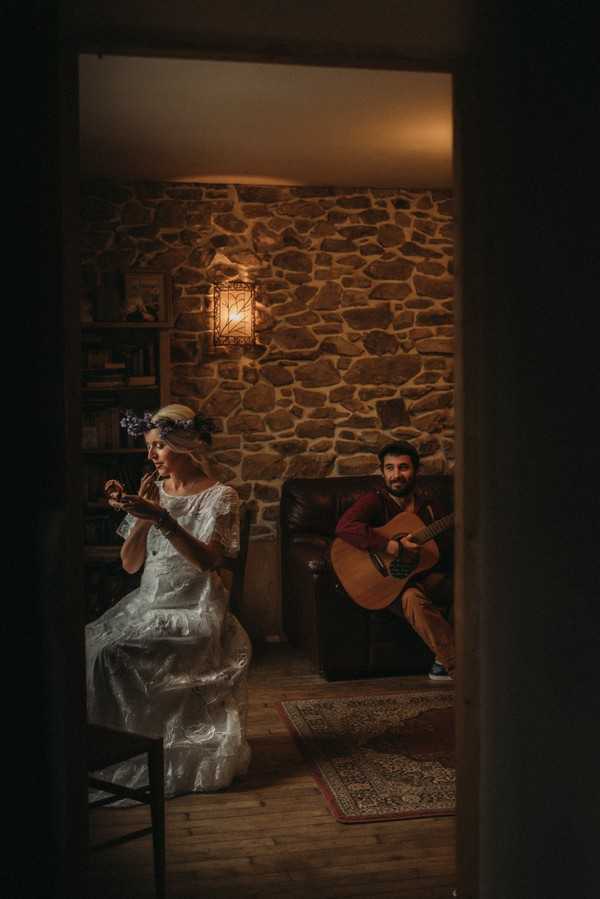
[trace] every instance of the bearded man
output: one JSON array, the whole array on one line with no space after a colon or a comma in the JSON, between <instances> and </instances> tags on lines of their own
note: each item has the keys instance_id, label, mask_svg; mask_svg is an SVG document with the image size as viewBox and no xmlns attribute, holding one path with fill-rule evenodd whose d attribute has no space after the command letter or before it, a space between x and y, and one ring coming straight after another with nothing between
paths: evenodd
<instances>
[{"instance_id":1,"label":"bearded man","mask_svg":"<svg viewBox=\"0 0 600 899\"><path fill-rule=\"evenodd\" d=\"M417 450L410 443L399 441L384 446L378 453L385 488L372 490L362 496L341 516L336 529L336 536L363 550L385 553L395 558L390 567L391 574L403 578L412 570L420 547L410 539L410 534L398 540L388 538L374 530L386 524L401 512L410 511L417 515L426 525L440 517L429 500L420 493L416 477L420 462ZM440 552L440 558L434 567L410 577L400 595L386 608L392 613L404 617L434 654L434 661L428 677L435 681L447 681L453 679L455 667L455 648L453 630L451 623L452 586L448 553Z\"/></svg>"}]
</instances>

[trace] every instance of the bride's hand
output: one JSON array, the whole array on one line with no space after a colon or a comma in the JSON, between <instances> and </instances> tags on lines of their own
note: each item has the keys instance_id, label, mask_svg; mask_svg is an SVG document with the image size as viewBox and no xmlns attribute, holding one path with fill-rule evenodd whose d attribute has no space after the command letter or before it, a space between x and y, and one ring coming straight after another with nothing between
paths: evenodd
<instances>
[{"instance_id":1,"label":"bride's hand","mask_svg":"<svg viewBox=\"0 0 600 899\"><path fill-rule=\"evenodd\" d=\"M121 482L115 479L109 479L104 486L104 492L108 502L111 507L116 509L120 509L120 501L125 489Z\"/></svg>"},{"instance_id":2,"label":"bride's hand","mask_svg":"<svg viewBox=\"0 0 600 899\"><path fill-rule=\"evenodd\" d=\"M157 520L162 508L159 503L148 499L140 494L124 494L120 497L119 504L119 508L137 518L149 520Z\"/></svg>"},{"instance_id":3,"label":"bride's hand","mask_svg":"<svg viewBox=\"0 0 600 899\"><path fill-rule=\"evenodd\" d=\"M157 504L160 497L156 478L156 471L151 471L142 477L138 491L139 496Z\"/></svg>"}]
</instances>

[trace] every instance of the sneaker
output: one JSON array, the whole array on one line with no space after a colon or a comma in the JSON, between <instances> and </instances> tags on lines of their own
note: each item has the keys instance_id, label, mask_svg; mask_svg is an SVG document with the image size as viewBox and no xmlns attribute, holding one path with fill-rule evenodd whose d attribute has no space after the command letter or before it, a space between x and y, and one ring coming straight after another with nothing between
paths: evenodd
<instances>
[{"instance_id":1,"label":"sneaker","mask_svg":"<svg viewBox=\"0 0 600 899\"><path fill-rule=\"evenodd\" d=\"M451 681L452 679L448 672L442 664L435 660L429 672L429 679L436 681Z\"/></svg>"}]
</instances>

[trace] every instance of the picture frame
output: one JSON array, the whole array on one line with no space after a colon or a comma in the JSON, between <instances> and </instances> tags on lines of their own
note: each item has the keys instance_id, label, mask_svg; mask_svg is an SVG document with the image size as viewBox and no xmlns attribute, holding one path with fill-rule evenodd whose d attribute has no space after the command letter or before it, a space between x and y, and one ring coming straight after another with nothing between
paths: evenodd
<instances>
[{"instance_id":1,"label":"picture frame","mask_svg":"<svg viewBox=\"0 0 600 899\"><path fill-rule=\"evenodd\" d=\"M170 279L167 272L144 270L125 272L124 279L124 302L123 315L124 321L140 324L171 326L173 317Z\"/></svg>"}]
</instances>

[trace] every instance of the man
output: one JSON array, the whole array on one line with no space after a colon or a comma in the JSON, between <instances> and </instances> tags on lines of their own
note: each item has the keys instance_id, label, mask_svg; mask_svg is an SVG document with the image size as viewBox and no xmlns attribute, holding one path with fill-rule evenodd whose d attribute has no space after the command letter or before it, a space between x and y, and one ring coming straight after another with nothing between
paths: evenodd
<instances>
[{"instance_id":1,"label":"man","mask_svg":"<svg viewBox=\"0 0 600 899\"><path fill-rule=\"evenodd\" d=\"M428 524L448 513L432 508L433 503L422 496L416 483L416 475L419 465L419 456L415 448L407 442L400 441L385 445L378 453L385 489L375 489L359 498L341 517L336 528L336 536L361 549L387 553L395 558L390 567L391 573L404 577L410 569L420 547L407 536L397 542L373 531L404 511L411 511ZM440 539L440 558L434 567L411 578L402 592L388 608L392 613L404 617L432 651L435 659L429 674L430 680L447 681L453 678L455 666L455 646L452 626L444 615L444 610L450 607L452 599L452 583L450 575L449 552Z\"/></svg>"}]
</instances>

